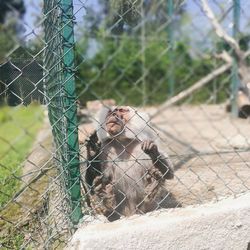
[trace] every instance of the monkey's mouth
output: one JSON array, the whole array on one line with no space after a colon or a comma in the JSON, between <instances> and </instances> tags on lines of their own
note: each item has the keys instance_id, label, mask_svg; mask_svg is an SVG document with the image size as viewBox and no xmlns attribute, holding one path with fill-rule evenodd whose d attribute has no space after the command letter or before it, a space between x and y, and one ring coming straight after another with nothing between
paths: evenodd
<instances>
[{"instance_id":1,"label":"monkey's mouth","mask_svg":"<svg viewBox=\"0 0 250 250\"><path fill-rule=\"evenodd\" d=\"M113 126L116 125L121 125L119 126L123 125L123 121L121 119L113 117L111 117L107 120L106 124L109 125Z\"/></svg>"},{"instance_id":2,"label":"monkey's mouth","mask_svg":"<svg viewBox=\"0 0 250 250\"><path fill-rule=\"evenodd\" d=\"M107 127L109 132L113 133L112 134L121 130L122 126L120 122L110 122L106 124Z\"/></svg>"},{"instance_id":3,"label":"monkey's mouth","mask_svg":"<svg viewBox=\"0 0 250 250\"><path fill-rule=\"evenodd\" d=\"M117 121L112 121L105 123L110 126L121 125L121 123Z\"/></svg>"},{"instance_id":4,"label":"monkey's mouth","mask_svg":"<svg viewBox=\"0 0 250 250\"><path fill-rule=\"evenodd\" d=\"M114 136L120 134L123 130L123 122L120 120L114 119L110 119L106 124L106 128L108 133Z\"/></svg>"}]
</instances>

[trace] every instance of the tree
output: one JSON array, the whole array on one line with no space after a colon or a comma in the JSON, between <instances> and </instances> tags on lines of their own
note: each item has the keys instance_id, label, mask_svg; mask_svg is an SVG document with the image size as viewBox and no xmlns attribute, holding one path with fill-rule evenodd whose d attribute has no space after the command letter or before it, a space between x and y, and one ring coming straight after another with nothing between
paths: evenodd
<instances>
[{"instance_id":1,"label":"tree","mask_svg":"<svg viewBox=\"0 0 250 250\"><path fill-rule=\"evenodd\" d=\"M217 57L223 60L227 63L231 63L234 67L235 63L235 59L237 61L238 71L240 78L240 82L239 87L240 93L233 98L233 102L238 102L239 107L239 114L244 108L244 116L250 115L250 73L249 60L250 50L247 50L248 46L249 36L242 36L241 39L236 40L235 38L227 34L227 32L223 29L212 10L208 4L207 0L201 0L202 8L207 17L210 21L217 36L222 39L223 43L226 45L223 49L221 54L217 55ZM228 48L231 48L232 53L228 53Z\"/></svg>"},{"instance_id":2,"label":"tree","mask_svg":"<svg viewBox=\"0 0 250 250\"><path fill-rule=\"evenodd\" d=\"M25 9L23 0L0 0L0 64L6 63L8 55L13 49L17 41L17 36L16 36L18 31L17 26L18 28L18 22L17 20L22 17L25 12ZM0 85L0 104L3 100L5 91L6 91L6 86L3 77L4 79L4 74L1 74Z\"/></svg>"},{"instance_id":3,"label":"tree","mask_svg":"<svg viewBox=\"0 0 250 250\"><path fill-rule=\"evenodd\" d=\"M85 25L85 34L82 39L77 45L78 56L77 61L78 68L77 83L77 90L79 97L83 103L89 100L101 98L113 98L119 103L126 103L134 105L148 104L146 105L158 104L164 102L168 96L169 82L169 71L175 77L175 89L173 94L175 95L193 86L197 81L202 88L202 92L198 89L192 100L194 102L203 102L209 98L213 90L213 86L204 86L198 82L204 75L208 75L214 68L213 57L203 58L197 58L189 53L190 49L188 39L184 38L178 40L171 50L168 43L168 34L167 30L168 18L166 11L166 1L145 1L143 8L144 18L138 20L136 27L130 26L125 18L123 26L115 35L105 21L105 15L112 10L106 10L104 15L100 20L101 15L99 13L98 18L90 18L93 14L87 19L94 25ZM181 5L182 1L174 1L179 14L176 25L181 23L181 15L183 15L185 8ZM226 94L221 95L216 93L218 102L225 100ZM122 19L123 15L113 9L114 12ZM158 9L162 9L162 13L160 18L158 18ZM100 7L96 11L103 11L107 7ZM129 10L128 6L118 7L125 8L121 11ZM82 54L87 55L87 60L83 60ZM136 5L138 13L141 14L141 9ZM143 24L146 31L143 35L142 28ZM178 103L183 102L183 99L176 99ZM171 56L171 52L175 54L174 61ZM218 86L223 88L220 82L224 82L219 80Z\"/></svg>"},{"instance_id":4,"label":"tree","mask_svg":"<svg viewBox=\"0 0 250 250\"><path fill-rule=\"evenodd\" d=\"M112 38L105 38L101 37L97 39L102 45L95 54L95 55L82 63L82 57L78 56L76 64L78 65L77 82L77 92L80 100L84 103L89 100L113 98L119 103L126 103L130 105L140 105L143 103L149 105L162 103L166 100L168 85L168 78L167 71L172 63L171 59L168 55L168 50L166 44L162 40L160 36L153 38L148 42L144 52L145 56L144 66L141 55L142 51L140 43L136 37L125 34L119 37L119 48ZM175 92L176 94L191 86L203 76L212 71L213 67L213 62L211 58L205 59L194 58L190 55L187 43L183 42L178 42L174 49L176 60L175 64L179 66L173 68L173 74L175 75L176 87ZM193 99L194 102L204 102L210 95L212 86L208 86ZM226 96L221 96L220 101L224 100ZM143 82L142 72L144 77L145 82ZM145 66L145 71L141 68Z\"/></svg>"},{"instance_id":5,"label":"tree","mask_svg":"<svg viewBox=\"0 0 250 250\"><path fill-rule=\"evenodd\" d=\"M3 63L6 59L6 57L11 50L12 50L14 46L17 42L17 35L19 29L20 31L20 26L18 23L18 19L22 17L25 12L25 9L23 0L10 0L6 1L4 0L0 0L0 63Z\"/></svg>"},{"instance_id":6,"label":"tree","mask_svg":"<svg viewBox=\"0 0 250 250\"><path fill-rule=\"evenodd\" d=\"M0 24L1 24L5 23L7 15L14 12L19 15L18 16L19 18L23 16L25 12L24 0L0 0Z\"/></svg>"}]
</instances>

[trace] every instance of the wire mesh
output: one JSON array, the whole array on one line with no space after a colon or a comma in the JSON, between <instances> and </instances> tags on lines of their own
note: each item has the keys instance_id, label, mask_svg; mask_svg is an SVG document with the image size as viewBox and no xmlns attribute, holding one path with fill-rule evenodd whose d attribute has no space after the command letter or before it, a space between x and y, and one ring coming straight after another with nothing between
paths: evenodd
<instances>
[{"instance_id":1,"label":"wire mesh","mask_svg":"<svg viewBox=\"0 0 250 250\"><path fill-rule=\"evenodd\" d=\"M247 31L250 5L247 1L165 0L154 1L142 0L93 1L85 0L45 0L41 1L10 1L1 5L0 18L0 56L0 141L0 205L1 209L0 224L0 246L4 249L54 249L64 247L79 224L84 225L96 220L107 222L136 214L142 214L159 210L216 201L230 195L237 196L250 190L249 167L249 118L250 112L249 89L249 35Z\"/></svg>"}]
</instances>

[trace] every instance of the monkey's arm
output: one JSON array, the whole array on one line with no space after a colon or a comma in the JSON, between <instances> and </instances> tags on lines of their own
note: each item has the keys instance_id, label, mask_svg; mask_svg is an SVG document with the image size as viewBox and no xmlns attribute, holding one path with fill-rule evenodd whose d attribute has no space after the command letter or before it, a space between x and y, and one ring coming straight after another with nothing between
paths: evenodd
<instances>
[{"instance_id":1,"label":"monkey's arm","mask_svg":"<svg viewBox=\"0 0 250 250\"><path fill-rule=\"evenodd\" d=\"M86 142L87 155L87 159L88 163L87 164L87 168L85 178L87 184L92 188L94 183L93 183L96 177L101 175L102 173L101 168L101 164L99 160L99 156L101 152L101 145L99 141L97 136L96 131L92 134L91 134L89 138Z\"/></svg>"},{"instance_id":2,"label":"monkey's arm","mask_svg":"<svg viewBox=\"0 0 250 250\"><path fill-rule=\"evenodd\" d=\"M171 161L167 158L162 155L158 150L158 148L156 144L152 141L149 140L142 142L142 149L145 153L149 155L155 167L162 173L164 178L167 179L171 179L174 177L173 170L173 165Z\"/></svg>"}]
</instances>

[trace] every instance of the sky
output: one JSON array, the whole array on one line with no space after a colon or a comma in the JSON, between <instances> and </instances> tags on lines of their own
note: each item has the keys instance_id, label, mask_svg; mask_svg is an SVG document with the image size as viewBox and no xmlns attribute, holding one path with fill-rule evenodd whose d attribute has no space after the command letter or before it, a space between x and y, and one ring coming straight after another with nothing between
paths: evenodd
<instances>
[{"instance_id":1,"label":"sky","mask_svg":"<svg viewBox=\"0 0 250 250\"><path fill-rule=\"evenodd\" d=\"M39 25L36 26L35 24L37 19L37 16L41 15L42 11L42 1L40 0L35 0L37 1L31 0L24 0L25 8L26 8L26 12L23 19L22 23L24 27L25 31L25 40L33 39L34 38L34 34L33 33L39 32Z\"/></svg>"}]
</instances>

